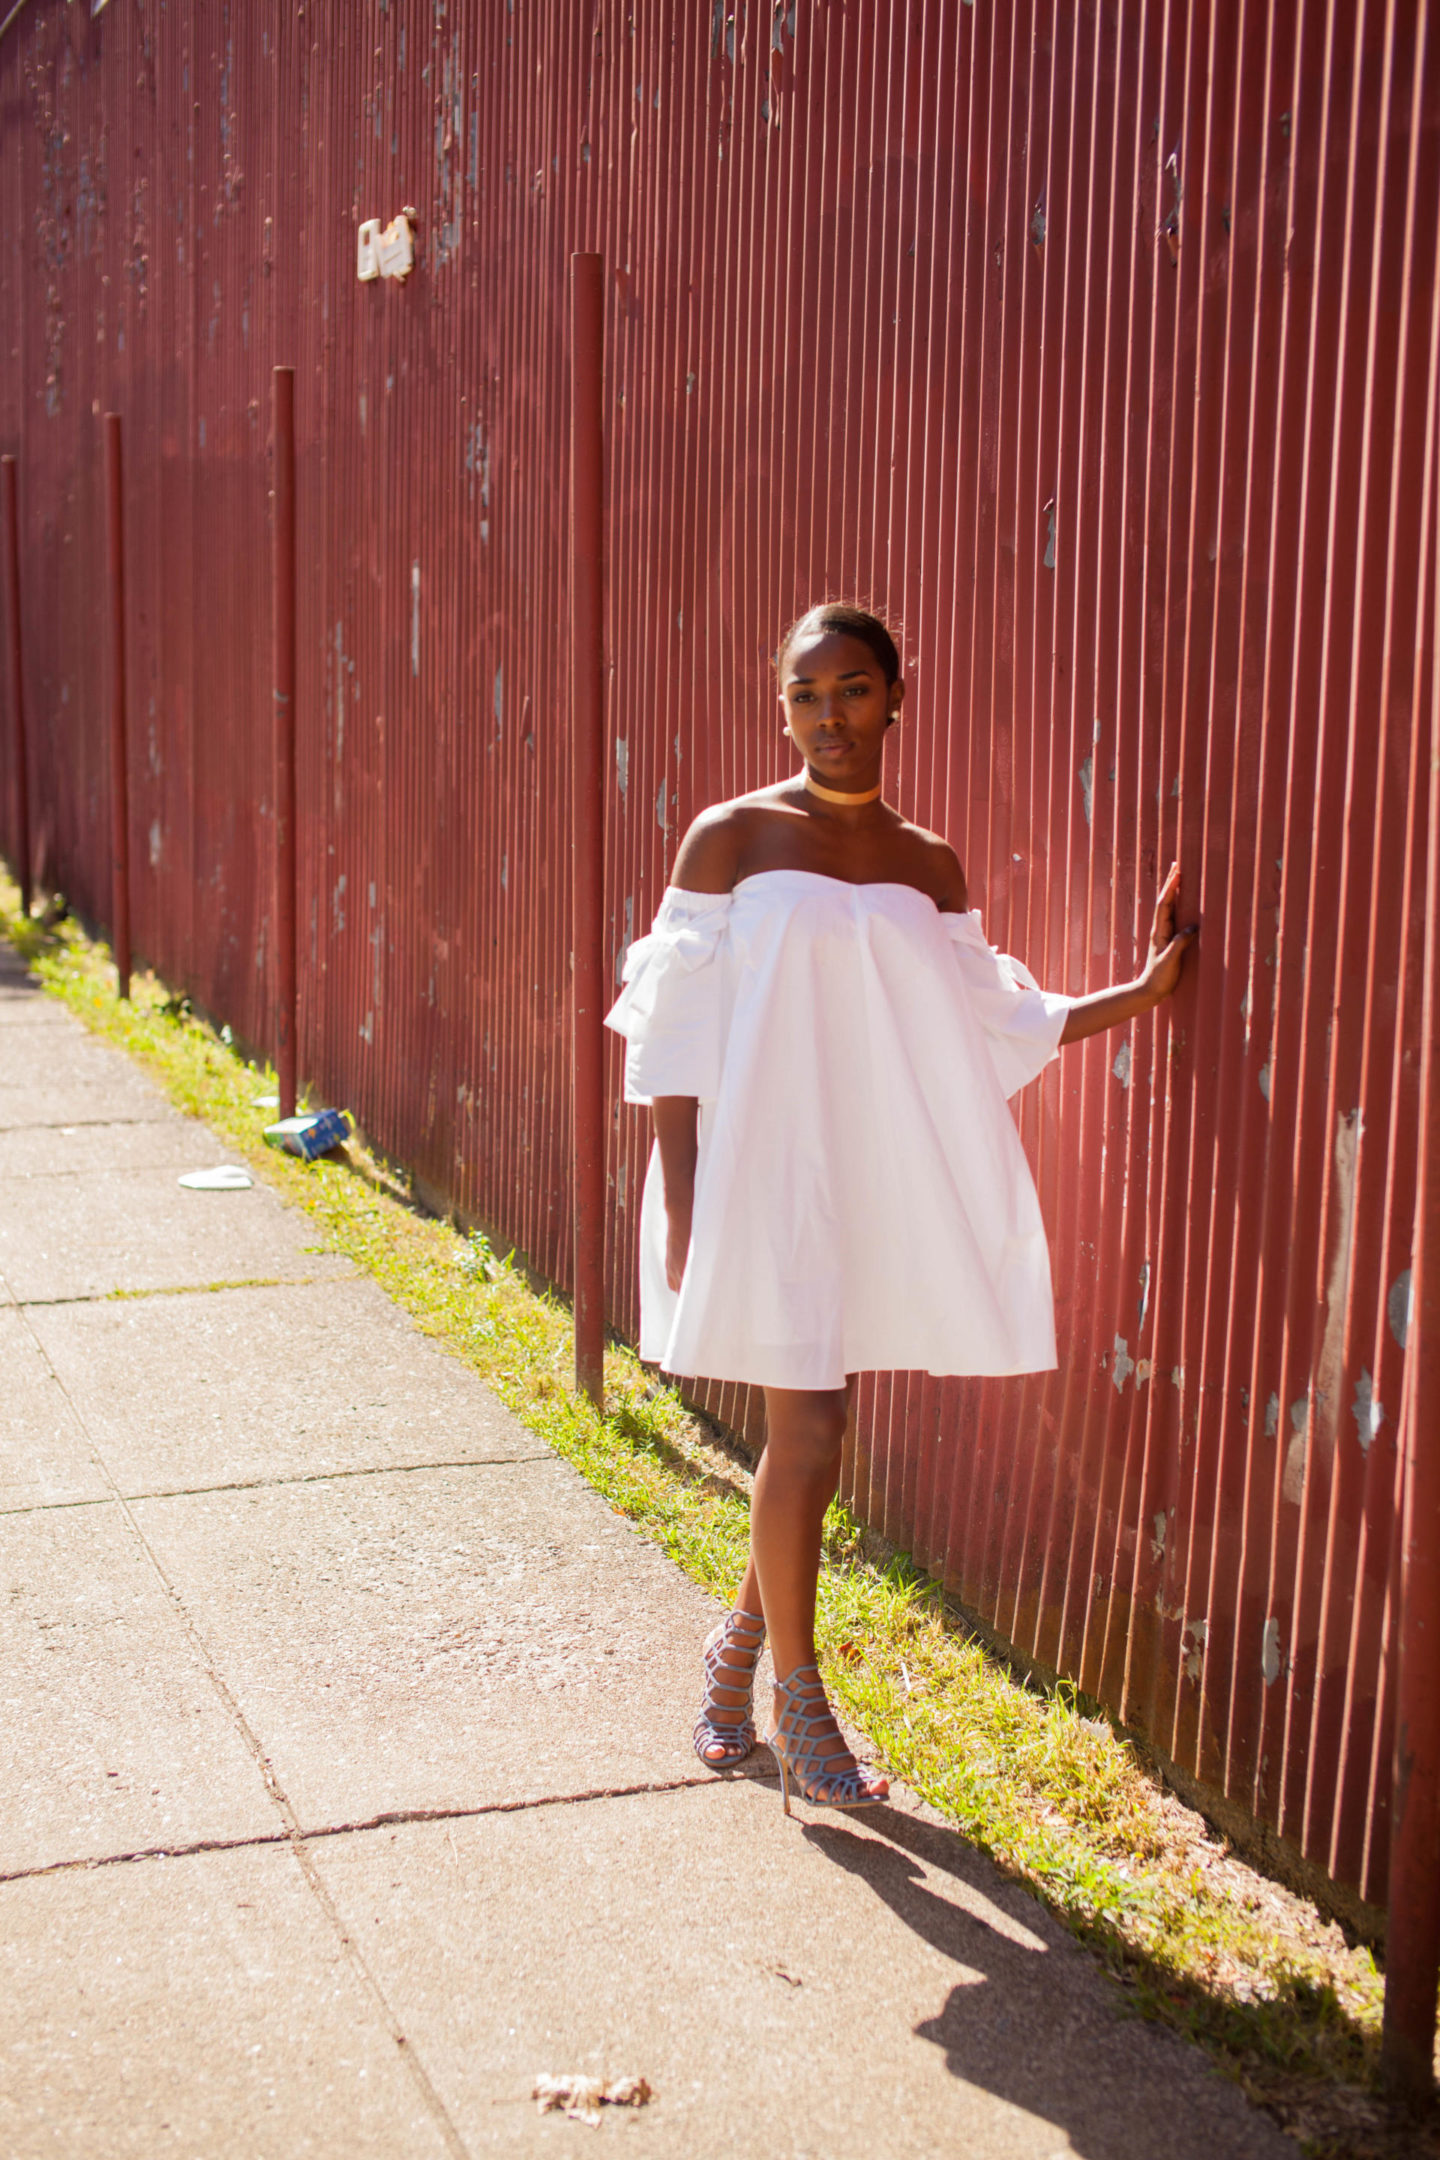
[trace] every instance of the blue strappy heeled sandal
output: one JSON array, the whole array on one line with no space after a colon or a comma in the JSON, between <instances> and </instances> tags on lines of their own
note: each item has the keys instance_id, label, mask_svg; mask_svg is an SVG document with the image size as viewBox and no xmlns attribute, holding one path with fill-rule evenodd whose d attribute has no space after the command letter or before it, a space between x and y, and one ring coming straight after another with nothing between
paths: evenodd
<instances>
[{"instance_id":1,"label":"blue strappy heeled sandal","mask_svg":"<svg viewBox=\"0 0 1440 2160\"><path fill-rule=\"evenodd\" d=\"M878 1804L888 1799L888 1783L867 1773L855 1760L831 1712L816 1665L798 1666L786 1679L776 1679L777 1692L785 1699L774 1727L765 1737L778 1765L785 1815L791 1815L789 1782L793 1779L800 1796L811 1805L849 1809ZM848 1767L831 1769L827 1766L843 1763Z\"/></svg>"},{"instance_id":2,"label":"blue strappy heeled sandal","mask_svg":"<svg viewBox=\"0 0 1440 2160\"><path fill-rule=\"evenodd\" d=\"M695 1752L708 1769L728 1769L741 1761L754 1749L757 1736L752 1714L754 1675L766 1633L764 1618L736 1607L708 1637L704 1647L706 1690L693 1736Z\"/></svg>"}]
</instances>

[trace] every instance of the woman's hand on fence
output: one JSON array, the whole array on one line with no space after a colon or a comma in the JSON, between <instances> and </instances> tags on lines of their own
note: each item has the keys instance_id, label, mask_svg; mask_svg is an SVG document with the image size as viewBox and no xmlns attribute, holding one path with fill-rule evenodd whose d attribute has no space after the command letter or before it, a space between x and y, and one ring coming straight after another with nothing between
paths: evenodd
<instances>
[{"instance_id":1,"label":"woman's hand on fence","mask_svg":"<svg viewBox=\"0 0 1440 2160\"><path fill-rule=\"evenodd\" d=\"M1191 924L1176 930L1176 916L1180 883L1179 862L1172 864L1156 902L1148 957L1141 981L1152 1002L1157 1004L1173 993L1179 982L1186 953L1198 935L1199 924Z\"/></svg>"},{"instance_id":2,"label":"woman's hand on fence","mask_svg":"<svg viewBox=\"0 0 1440 2160\"><path fill-rule=\"evenodd\" d=\"M1176 930L1175 923L1180 877L1178 864L1171 867L1156 904L1149 951L1143 972L1132 982L1112 986L1074 998L1059 1041L1064 1046L1129 1022L1170 996L1178 985L1186 952L1198 935L1198 923Z\"/></svg>"}]
</instances>

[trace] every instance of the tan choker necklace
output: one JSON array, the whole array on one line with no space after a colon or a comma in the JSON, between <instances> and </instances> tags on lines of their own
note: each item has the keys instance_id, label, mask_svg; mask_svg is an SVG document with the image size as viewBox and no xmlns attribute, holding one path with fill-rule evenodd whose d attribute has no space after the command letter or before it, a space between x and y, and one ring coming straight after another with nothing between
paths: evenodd
<instances>
[{"instance_id":1,"label":"tan choker necklace","mask_svg":"<svg viewBox=\"0 0 1440 2160\"><path fill-rule=\"evenodd\" d=\"M848 807L858 807L878 800L882 793L882 786L878 785L870 791L859 793L851 793L829 789L818 783L807 766L804 776L804 785L811 792L824 801Z\"/></svg>"}]
</instances>

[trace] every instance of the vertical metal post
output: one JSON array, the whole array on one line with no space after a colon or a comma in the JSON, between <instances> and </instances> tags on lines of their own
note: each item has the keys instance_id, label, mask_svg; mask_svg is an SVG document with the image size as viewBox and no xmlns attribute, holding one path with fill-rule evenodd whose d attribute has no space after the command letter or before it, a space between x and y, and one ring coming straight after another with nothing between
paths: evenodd
<instances>
[{"instance_id":1,"label":"vertical metal post","mask_svg":"<svg viewBox=\"0 0 1440 2160\"><path fill-rule=\"evenodd\" d=\"M1382 2073L1389 2090L1420 2105L1431 2101L1440 1957L1440 1613L1440 1146L1436 1032L1440 1019L1440 682L1437 677L1430 718L1430 743L1419 1138L1412 1261L1412 1307L1401 1437L1403 1477L1400 1566L1395 1613L1396 1715L1382 2059ZM1436 599L1440 603L1440 560L1436 560Z\"/></svg>"},{"instance_id":2,"label":"vertical metal post","mask_svg":"<svg viewBox=\"0 0 1440 2160\"><path fill-rule=\"evenodd\" d=\"M113 412L104 415L107 501L111 682L111 713L110 736L112 866L112 947L117 971L119 996L129 998L131 967L128 786L121 416Z\"/></svg>"},{"instance_id":3,"label":"vertical metal post","mask_svg":"<svg viewBox=\"0 0 1440 2160\"><path fill-rule=\"evenodd\" d=\"M575 1388L603 1408L605 1174L603 1002L604 804L603 474L603 265L599 254L576 253L571 256L572 340L571 422L572 844L572 1123L575 1362Z\"/></svg>"},{"instance_id":4,"label":"vertical metal post","mask_svg":"<svg viewBox=\"0 0 1440 2160\"><path fill-rule=\"evenodd\" d=\"M277 366L272 369L273 466L273 680L275 993L276 997L275 1034L280 1116L291 1117L297 1110L297 1014L295 764L295 532L294 477L294 368Z\"/></svg>"},{"instance_id":5,"label":"vertical metal post","mask_svg":"<svg viewBox=\"0 0 1440 2160\"><path fill-rule=\"evenodd\" d=\"M29 822L28 768L22 657L17 459L9 453L0 459L0 518L3 522L8 633L8 667L13 736L12 773L14 870L20 890L22 913L28 915L32 897L32 877Z\"/></svg>"}]
</instances>

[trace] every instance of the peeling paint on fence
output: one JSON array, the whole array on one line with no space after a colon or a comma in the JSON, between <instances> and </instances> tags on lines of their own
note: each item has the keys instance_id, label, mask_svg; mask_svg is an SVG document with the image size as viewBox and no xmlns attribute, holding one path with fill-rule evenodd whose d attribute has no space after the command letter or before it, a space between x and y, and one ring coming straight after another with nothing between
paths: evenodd
<instances>
[{"instance_id":1,"label":"peeling paint on fence","mask_svg":"<svg viewBox=\"0 0 1440 2160\"><path fill-rule=\"evenodd\" d=\"M1261 1667L1264 1683L1267 1688L1271 1687L1279 1676L1282 1669L1279 1621L1271 1616L1265 1623L1262 1640Z\"/></svg>"}]
</instances>

